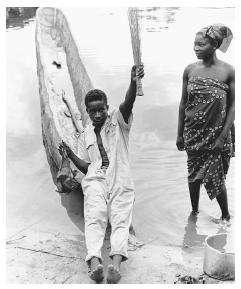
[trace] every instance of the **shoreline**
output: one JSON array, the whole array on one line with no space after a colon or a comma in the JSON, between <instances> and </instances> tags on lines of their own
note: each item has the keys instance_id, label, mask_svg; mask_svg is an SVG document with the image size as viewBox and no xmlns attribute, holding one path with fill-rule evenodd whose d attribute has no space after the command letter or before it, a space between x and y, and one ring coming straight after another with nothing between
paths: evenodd
<instances>
[{"instance_id":1,"label":"shoreline","mask_svg":"<svg viewBox=\"0 0 241 289\"><path fill-rule=\"evenodd\" d=\"M12 240L7 242L7 283L28 284L93 284L94 282L88 277L85 259L86 249L83 235L65 235L58 232L49 232L32 228L14 237ZM198 262L192 255L190 258L183 258L183 248L180 246L159 246L150 242L139 247L131 246L129 252L129 259L122 264L122 277L119 284L167 284L180 283L180 277L189 276L201 281L199 283L215 284L225 283L233 285L234 281L222 281L211 278L203 273L202 262ZM109 246L109 241L105 240L102 252L103 256L103 264L106 271L108 259Z\"/></svg>"}]
</instances>

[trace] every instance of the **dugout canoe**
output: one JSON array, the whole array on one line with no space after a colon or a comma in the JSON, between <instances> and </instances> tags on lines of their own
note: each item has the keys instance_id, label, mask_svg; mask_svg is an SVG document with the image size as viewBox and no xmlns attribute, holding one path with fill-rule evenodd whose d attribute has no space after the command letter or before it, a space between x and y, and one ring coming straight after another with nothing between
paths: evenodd
<instances>
[{"instance_id":1,"label":"dugout canoe","mask_svg":"<svg viewBox=\"0 0 241 289\"><path fill-rule=\"evenodd\" d=\"M78 147L79 132L89 121L88 115L85 108L84 97L89 90L94 87L81 60L78 48L71 31L68 21L60 9L46 7L42 7L37 9L36 18L36 31L35 35L37 64L37 71L39 83L39 89L41 113L41 121L43 142L54 184L57 186L57 176L61 163L62 159L58 151L59 144L63 140L68 144L75 153L77 153ZM62 205L66 208L68 213L72 220L75 219L75 223L82 223L78 226L83 230L83 195L78 192L72 192L69 194L61 194ZM76 178L80 184L82 176L80 172ZM63 91L65 94L65 102L62 97ZM74 164L71 165L74 170Z\"/></svg>"},{"instance_id":2,"label":"dugout canoe","mask_svg":"<svg viewBox=\"0 0 241 289\"><path fill-rule=\"evenodd\" d=\"M71 114L75 117L78 126L81 130L89 120L86 111L84 101L84 96L93 86L80 57L77 45L72 34L67 20L61 10L54 8L38 8L36 15L36 44L37 66L37 71L39 82L39 89L41 112L42 134L47 157L54 183L57 184L56 178L61 162L61 157L58 151L59 143L63 140L70 146L76 154L79 134L77 130ZM63 90L68 104L62 99Z\"/></svg>"}]
</instances>

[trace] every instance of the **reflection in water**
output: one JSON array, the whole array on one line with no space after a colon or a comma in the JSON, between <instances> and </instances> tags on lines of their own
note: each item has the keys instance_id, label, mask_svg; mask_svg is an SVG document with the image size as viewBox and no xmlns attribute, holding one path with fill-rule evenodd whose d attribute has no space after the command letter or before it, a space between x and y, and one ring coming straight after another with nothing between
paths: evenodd
<instances>
[{"instance_id":1,"label":"reflection in water","mask_svg":"<svg viewBox=\"0 0 241 289\"><path fill-rule=\"evenodd\" d=\"M148 32L160 32L169 28L170 24L172 24L175 20L175 16L178 11L181 8L177 7L149 7L151 8L139 9L140 13L140 17L142 18L142 22L143 28L144 29Z\"/></svg>"},{"instance_id":2,"label":"reflection in water","mask_svg":"<svg viewBox=\"0 0 241 289\"><path fill-rule=\"evenodd\" d=\"M199 234L198 231L197 220L198 222L198 216L191 213L188 218L187 221L187 225L186 223L182 247L182 251L183 259L185 260L189 260L189 262L194 262L199 263L203 262L203 253L205 240L207 236L207 234Z\"/></svg>"},{"instance_id":3,"label":"reflection in water","mask_svg":"<svg viewBox=\"0 0 241 289\"><path fill-rule=\"evenodd\" d=\"M84 197L83 193L73 191L69 194L60 194L61 198L61 203L64 208L65 208L68 215L71 220L76 226L80 231L80 232L84 232Z\"/></svg>"},{"instance_id":4,"label":"reflection in water","mask_svg":"<svg viewBox=\"0 0 241 289\"><path fill-rule=\"evenodd\" d=\"M227 226L221 221L218 227L213 224L206 224L204 229L206 234L200 234L198 231L201 229L203 221L199 219L201 218L200 213L198 215L190 213L190 214L187 220L187 223L184 230L184 235L182 245L182 249L183 259L188 260L194 260L194 259L198 262L203 262L205 241L207 236L214 235L222 233L228 234L226 238L229 238L229 242L226 242L225 235L222 240L220 237L220 241L215 244L217 248L221 250L226 251L234 252L233 242L230 224ZM231 232L231 237L229 236Z\"/></svg>"},{"instance_id":5,"label":"reflection in water","mask_svg":"<svg viewBox=\"0 0 241 289\"><path fill-rule=\"evenodd\" d=\"M29 22L33 21L36 13L37 7L7 7L6 10L6 27L7 29L12 28L22 28L27 25L29 24Z\"/></svg>"},{"instance_id":6,"label":"reflection in water","mask_svg":"<svg viewBox=\"0 0 241 289\"><path fill-rule=\"evenodd\" d=\"M217 235L211 236L207 239L207 244L213 248L223 253L234 253L234 239L232 234L222 233Z\"/></svg>"},{"instance_id":7,"label":"reflection in water","mask_svg":"<svg viewBox=\"0 0 241 289\"><path fill-rule=\"evenodd\" d=\"M198 234L197 228L197 224L198 216L195 214L191 213L188 218L187 220L187 224L185 228L185 232L183 242L183 248L185 251L185 248L199 247L203 247L205 239L208 236L206 235Z\"/></svg>"}]
</instances>

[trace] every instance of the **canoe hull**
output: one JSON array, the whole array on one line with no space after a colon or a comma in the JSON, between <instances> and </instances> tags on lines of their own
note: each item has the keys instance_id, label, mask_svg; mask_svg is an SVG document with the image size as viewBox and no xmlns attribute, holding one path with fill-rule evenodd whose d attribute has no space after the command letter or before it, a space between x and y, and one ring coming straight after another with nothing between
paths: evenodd
<instances>
[{"instance_id":1,"label":"canoe hull","mask_svg":"<svg viewBox=\"0 0 241 289\"><path fill-rule=\"evenodd\" d=\"M36 16L36 42L37 70L39 81L39 88L41 112L42 134L47 157L54 183L57 183L56 177L61 163L61 157L58 152L59 143L63 140L67 142L76 154L78 151L78 139L76 129L71 118L67 116L68 114L68 109L62 99L61 94L64 91L74 111L79 118L80 126L85 126L89 121L84 102L84 97L89 90L93 88L91 81L80 58L78 48L72 34L68 23L64 15L59 9L51 8L38 8ZM62 68L57 67L53 63L58 63Z\"/></svg>"},{"instance_id":2,"label":"canoe hull","mask_svg":"<svg viewBox=\"0 0 241 289\"><path fill-rule=\"evenodd\" d=\"M84 103L84 97L89 90L93 88L91 81L81 60L78 49L67 20L61 10L54 8L44 8L37 9L36 18L36 32L35 37L36 45L37 71L39 82L39 89L41 113L41 121L43 142L53 181L57 186L57 176L61 163L62 159L58 151L58 146L63 139L77 155L78 153L78 147L79 135L73 122L68 108L62 98L62 92L65 91L65 96L71 106L73 112L78 121L78 126L83 128L90 121ZM66 194L61 194L61 203L65 207L70 218L81 231L84 231L84 222L83 218L84 214L83 197L83 192L73 192ZM76 178L81 184L82 174L78 173ZM72 168L76 169L72 163Z\"/></svg>"}]
</instances>

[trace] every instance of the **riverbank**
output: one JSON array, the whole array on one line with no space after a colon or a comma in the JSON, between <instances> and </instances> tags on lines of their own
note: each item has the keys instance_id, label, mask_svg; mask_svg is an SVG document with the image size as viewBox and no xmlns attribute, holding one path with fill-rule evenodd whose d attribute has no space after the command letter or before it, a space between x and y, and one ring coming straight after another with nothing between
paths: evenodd
<instances>
[{"instance_id":1,"label":"riverbank","mask_svg":"<svg viewBox=\"0 0 241 289\"><path fill-rule=\"evenodd\" d=\"M87 284L92 283L87 274L87 267L84 260L86 253L83 235L65 235L56 231L43 230L43 220L42 224L38 224L16 236L7 242L7 283L30 284ZM202 262L198 262L194 254L184 255L183 246L178 246L174 247L168 246L159 246L151 242L138 247L130 245L129 258L122 266L122 278L120 283L125 284L172 284L182 277L186 276L190 276L200 283L235 283L231 281L221 281L210 278L202 272ZM109 247L109 242L107 239L103 249L104 263L105 269L107 264ZM193 248L187 248L189 251Z\"/></svg>"}]
</instances>

